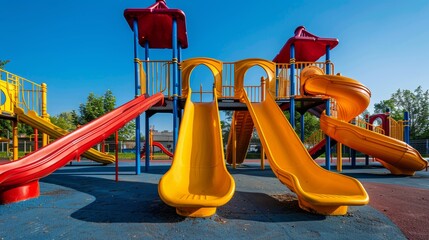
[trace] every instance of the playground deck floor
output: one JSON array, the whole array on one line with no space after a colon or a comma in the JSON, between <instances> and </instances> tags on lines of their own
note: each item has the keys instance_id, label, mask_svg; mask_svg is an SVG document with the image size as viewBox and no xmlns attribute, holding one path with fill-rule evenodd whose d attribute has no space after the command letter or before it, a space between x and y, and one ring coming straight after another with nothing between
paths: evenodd
<instances>
[{"instance_id":1,"label":"playground deck floor","mask_svg":"<svg viewBox=\"0 0 429 240\"><path fill-rule=\"evenodd\" d=\"M309 213L300 209L295 196L275 178L268 165L262 170L257 162L248 161L234 169L228 167L236 182L236 191L232 200L218 209L214 216L207 218L186 218L176 215L175 209L164 204L159 197L157 191L157 184L160 178L169 168L169 161L152 163L148 172L144 172L140 175L134 175L134 163L129 161L120 162L119 182L115 182L114 166L103 166L90 162L84 161L65 166L40 181L41 194L39 198L7 205L0 205L0 239L219 239L223 238L234 239L405 239L429 239L429 173L424 171L417 172L415 176L394 176L374 162L368 167L359 167L355 169L344 167L344 174L357 178L362 182L370 196L370 205L350 207L347 216L322 216Z\"/></svg>"}]
</instances>

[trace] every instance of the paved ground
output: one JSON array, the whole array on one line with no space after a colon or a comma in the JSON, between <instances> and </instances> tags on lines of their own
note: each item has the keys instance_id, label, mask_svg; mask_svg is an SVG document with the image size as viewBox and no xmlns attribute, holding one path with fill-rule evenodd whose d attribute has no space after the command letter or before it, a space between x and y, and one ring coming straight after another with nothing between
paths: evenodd
<instances>
[{"instance_id":1,"label":"paved ground","mask_svg":"<svg viewBox=\"0 0 429 240\"><path fill-rule=\"evenodd\" d=\"M176 215L175 209L164 204L160 199L157 192L157 184L160 178L168 169L169 163L151 165L150 172L135 176L133 164L129 162L120 162L120 181L115 183L114 166L102 166L91 163L81 162L58 170L53 174L41 180L41 194L39 198L18 203L0 206L0 239L166 239L272 239L276 238L289 239L429 239L429 203L429 172L418 172L414 177L400 177L390 175L387 170L376 166L369 168L345 169L343 173L361 179L371 197L369 206L350 207L348 215L336 217L314 215L301 210L298 206L295 196L275 178L268 165L265 170L260 170L257 163L246 163L234 170L228 167L236 182L236 192L232 200L223 207L218 208L217 214L209 218L200 219L184 218Z\"/></svg>"}]
</instances>

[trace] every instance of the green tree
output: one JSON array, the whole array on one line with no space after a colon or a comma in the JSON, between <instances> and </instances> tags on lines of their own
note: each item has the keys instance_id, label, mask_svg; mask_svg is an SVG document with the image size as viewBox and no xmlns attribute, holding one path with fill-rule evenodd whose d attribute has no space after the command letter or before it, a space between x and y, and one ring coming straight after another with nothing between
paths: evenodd
<instances>
[{"instance_id":1,"label":"green tree","mask_svg":"<svg viewBox=\"0 0 429 240\"><path fill-rule=\"evenodd\" d=\"M128 122L124 127L119 130L119 133L118 140L122 141L123 140L135 140L136 127L135 120ZM142 134L143 136L145 135L143 134Z\"/></svg>"},{"instance_id":2,"label":"green tree","mask_svg":"<svg viewBox=\"0 0 429 240\"><path fill-rule=\"evenodd\" d=\"M12 136L12 122L10 120L4 119L0 119L0 136L5 138L9 137L10 139Z\"/></svg>"},{"instance_id":3,"label":"green tree","mask_svg":"<svg viewBox=\"0 0 429 240\"><path fill-rule=\"evenodd\" d=\"M0 60L0 69L4 69L6 64L7 64L11 61L9 60Z\"/></svg>"},{"instance_id":4,"label":"green tree","mask_svg":"<svg viewBox=\"0 0 429 240\"><path fill-rule=\"evenodd\" d=\"M59 114L55 116L50 116L50 122L61 128L68 131L72 131L76 129L77 125L77 116L75 111L70 111L72 112L64 112Z\"/></svg>"},{"instance_id":5,"label":"green tree","mask_svg":"<svg viewBox=\"0 0 429 240\"><path fill-rule=\"evenodd\" d=\"M85 104L80 104L78 114L74 110L68 117L68 123L73 122L74 125L83 125L94 120L115 109L116 102L116 98L113 94L111 90L107 90L103 96L97 96L93 93L90 93ZM118 140L131 140L135 139L135 121L130 121L132 122L127 123L124 127L119 130ZM113 136L109 137L112 138Z\"/></svg>"},{"instance_id":6,"label":"green tree","mask_svg":"<svg viewBox=\"0 0 429 240\"><path fill-rule=\"evenodd\" d=\"M392 94L390 99L382 101L379 103L374 105L375 112L382 112L386 111L382 108L390 108L390 112L392 117L396 120L403 120L403 112L408 112L410 120L409 122L410 130L410 138L413 139L429 138L429 90L424 91L420 85L414 91L398 89L396 92Z\"/></svg>"},{"instance_id":7,"label":"green tree","mask_svg":"<svg viewBox=\"0 0 429 240\"><path fill-rule=\"evenodd\" d=\"M320 126L319 119L313 115L307 112L304 115L304 139L308 138L311 135L316 131L320 129ZM297 112L295 116L295 124L296 122L295 132L300 136L301 127L301 123L300 118L301 118L301 114ZM290 113L287 111L283 112L289 121L290 121Z\"/></svg>"},{"instance_id":8,"label":"green tree","mask_svg":"<svg viewBox=\"0 0 429 240\"><path fill-rule=\"evenodd\" d=\"M224 145L226 145L228 141L229 134L231 126L232 117L233 115L233 111L225 111L225 116L224 120L221 120L221 125L223 141Z\"/></svg>"},{"instance_id":9,"label":"green tree","mask_svg":"<svg viewBox=\"0 0 429 240\"><path fill-rule=\"evenodd\" d=\"M10 120L4 119L0 119L0 136L3 137L8 138L6 137L12 138L12 121ZM22 123L18 123L18 135L27 136L34 134L34 129L31 127Z\"/></svg>"},{"instance_id":10,"label":"green tree","mask_svg":"<svg viewBox=\"0 0 429 240\"><path fill-rule=\"evenodd\" d=\"M116 98L115 98L110 90L107 90L103 96L96 96L94 93L90 93L85 104L80 104L79 109L80 114L77 122L81 125L85 124L113 110L115 106L116 102Z\"/></svg>"},{"instance_id":11,"label":"green tree","mask_svg":"<svg viewBox=\"0 0 429 240\"><path fill-rule=\"evenodd\" d=\"M34 128L33 128L30 126L22 123L18 123L18 134L22 136L29 136L33 134L34 134Z\"/></svg>"}]
</instances>

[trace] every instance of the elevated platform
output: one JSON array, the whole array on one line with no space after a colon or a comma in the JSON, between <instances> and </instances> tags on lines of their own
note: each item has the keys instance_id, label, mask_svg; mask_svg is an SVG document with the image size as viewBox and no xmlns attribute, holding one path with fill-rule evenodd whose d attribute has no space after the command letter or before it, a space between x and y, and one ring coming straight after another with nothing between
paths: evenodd
<instances>
[{"instance_id":1,"label":"elevated platform","mask_svg":"<svg viewBox=\"0 0 429 240\"><path fill-rule=\"evenodd\" d=\"M326 98L318 97L303 97L299 96L295 98L295 107L297 112L304 113L311 109L315 112L320 114L321 110L324 110L324 105L326 101ZM246 104L241 102L237 99L231 98L223 98L218 100L219 110L232 111L241 111L248 110ZM173 113L173 100L165 95L163 106L154 106L147 111L153 114L158 113ZM290 106L290 98L284 98L282 99L277 99L276 101L279 107L284 111L289 110ZM181 98L179 101L179 105L180 109L184 109L186 100Z\"/></svg>"}]
</instances>

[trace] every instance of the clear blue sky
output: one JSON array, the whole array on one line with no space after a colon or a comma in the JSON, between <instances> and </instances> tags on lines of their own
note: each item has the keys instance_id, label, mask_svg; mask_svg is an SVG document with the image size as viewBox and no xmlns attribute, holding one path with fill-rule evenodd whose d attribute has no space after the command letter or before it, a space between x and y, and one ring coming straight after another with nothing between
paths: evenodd
<instances>
[{"instance_id":1,"label":"clear blue sky","mask_svg":"<svg viewBox=\"0 0 429 240\"><path fill-rule=\"evenodd\" d=\"M272 59L298 26L304 25L308 31L322 37L336 37L341 42L330 54L336 71L362 82L372 90L371 113L373 104L388 98L399 88L413 90L420 85L425 89L429 89L427 58L429 51L429 0L401 1L397 0L363 1L350 0L302 1L287 1L281 0L261 1L231 0L201 1L166 0L169 7L182 9L186 13L189 48L183 51L183 58L198 57L210 57L225 61L234 61L252 57ZM133 54L132 33L123 16L124 8L144 8L154 3L154 0L61 0L41 0L37 1L17 0L11 1L1 0L1 15L0 60L10 59L7 70L38 83L48 83L48 112L53 115L76 109L83 103L90 92L100 95L110 88L113 92L119 106L134 97ZM171 115L162 114L150 121L160 130L171 129ZM151 53L151 59L167 59L158 50Z\"/></svg>"}]
</instances>

